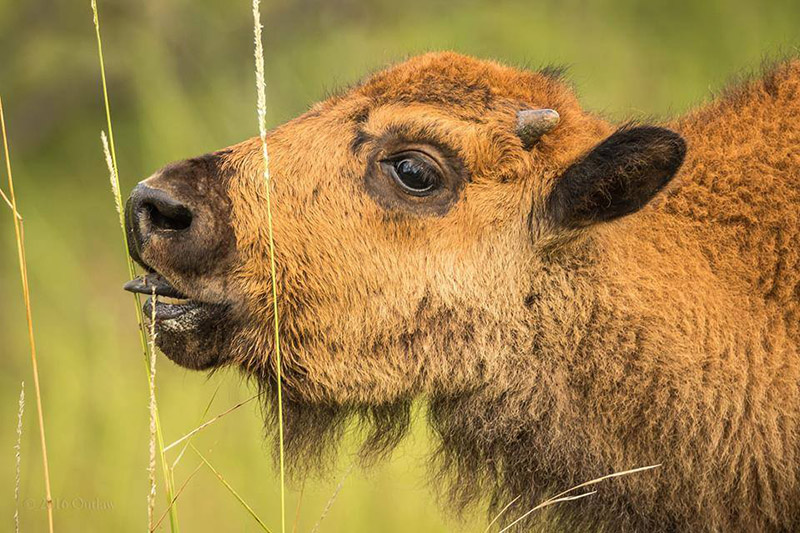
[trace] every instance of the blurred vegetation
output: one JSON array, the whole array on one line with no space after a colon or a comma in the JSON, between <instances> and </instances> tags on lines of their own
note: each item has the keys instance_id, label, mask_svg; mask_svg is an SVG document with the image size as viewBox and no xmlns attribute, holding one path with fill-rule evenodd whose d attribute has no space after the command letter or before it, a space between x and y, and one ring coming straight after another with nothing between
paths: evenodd
<instances>
[{"instance_id":1,"label":"blurred vegetation","mask_svg":"<svg viewBox=\"0 0 800 533\"><path fill-rule=\"evenodd\" d=\"M57 531L140 531L146 522L147 388L130 297L119 290L127 275L99 140L104 121L89 0L0 0L0 90L6 109L20 210L25 218L35 326L37 332ZM678 113L704 100L733 75L758 67L762 59L799 50L800 4L794 0L761 2L739 0L679 1L463 1L264 0L269 120L274 125L298 114L327 94L375 69L424 50L449 49L520 65L566 64L585 105L616 119ZM256 134L250 0L100 0L105 49L123 187L125 191L165 163L223 147ZM426 432L419 422L413 436L395 453L391 462L367 473L356 471L348 478L321 531L483 531L481 526L449 521L439 513L425 481ZM0 421L0 515L7 524L13 516L13 442L20 380L32 385L10 212L0 205ZM259 410L251 403L203 432L195 441L227 479L271 526L278 526L278 484L262 437ZM167 442L193 428L216 387L221 387L211 414L253 394L233 371L211 377L186 371L160 359L157 392ZM203 468L181 496L178 512L183 531L255 531L255 523L209 472ZM41 465L33 398L29 395L23 438L22 531L43 531L45 522ZM309 480L305 487L298 531L310 530L351 460L346 450L329 480ZM189 452L178 469L178 485L198 462ZM300 488L293 488L286 515L293 518Z\"/></svg>"}]
</instances>

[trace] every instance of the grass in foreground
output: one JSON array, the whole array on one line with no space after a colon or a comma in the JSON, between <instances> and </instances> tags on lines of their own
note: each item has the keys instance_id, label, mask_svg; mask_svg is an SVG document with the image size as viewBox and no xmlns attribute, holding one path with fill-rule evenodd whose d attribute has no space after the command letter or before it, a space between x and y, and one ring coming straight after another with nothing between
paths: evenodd
<instances>
[{"instance_id":1,"label":"grass in foreground","mask_svg":"<svg viewBox=\"0 0 800 533\"><path fill-rule=\"evenodd\" d=\"M148 519L148 529L153 531L160 525L164 516L155 521L155 480L154 471L155 441L157 441L163 472L167 502L165 514L169 514L171 531L178 532L178 524L176 503L178 497L190 480L199 469L195 470L182 485L178 494L174 490L174 467L181 458L186 447L180 453L171 468L167 464L163 437L155 394L155 331L151 330L149 343L139 296L134 294L134 300L142 350L144 355L148 381L150 422L149 470L150 488L147 499ZM128 245L124 219L116 153L106 79L99 18L96 0L92 0L91 5L96 35L108 132L108 137L103 131L101 138L109 173L111 186L122 234L124 249L130 278L135 277L135 267L127 251ZM191 437L208 425L247 402L244 402L233 407L194 431L171 446L188 439L187 445L191 447ZM263 528L267 528L235 491L231 490L236 497L250 512ZM215 469L201 456L204 462L217 476L228 488L233 489ZM283 481L283 459L281 454L281 469ZM282 484L282 504L283 502L283 482ZM150 323L154 323L153 316Z\"/></svg>"},{"instance_id":2,"label":"grass in foreground","mask_svg":"<svg viewBox=\"0 0 800 533\"><path fill-rule=\"evenodd\" d=\"M150 485L150 489L148 495L148 525L150 532L154 531L156 488L156 461L157 409L155 390L156 366L156 360L155 341L156 337L155 326L155 314L157 301L157 297L153 289L152 296L152 308L150 320L149 373L149 414L150 418L149 431L149 454L148 473ZM175 498L173 497L168 507L171 509L175 502ZM173 477L173 471L170 469L170 476Z\"/></svg>"},{"instance_id":3,"label":"grass in foreground","mask_svg":"<svg viewBox=\"0 0 800 533\"><path fill-rule=\"evenodd\" d=\"M559 503L572 501L593 495L598 491L594 490L575 495L569 494L579 489L594 485L606 480L641 472L659 467L662 464L658 464L636 468L620 472L610 474L585 482L570 488L546 500L529 510L502 529L498 533L504 533L523 520L534 512L548 506ZM500 512L490 523L485 531L488 532L492 526L501 516L519 497L517 497L504 507Z\"/></svg>"},{"instance_id":4,"label":"grass in foreground","mask_svg":"<svg viewBox=\"0 0 800 533\"><path fill-rule=\"evenodd\" d=\"M272 209L270 192L271 184L269 168L269 158L266 137L266 100L263 47L262 42L260 15L260 0L253 0L252 6L254 22L254 49L257 95L258 124L264 163L264 170L263 175L266 193L266 201L268 225L271 283L274 321L274 339L275 361L277 381L277 400L279 432L279 457L281 512L281 532L285 533L286 529L285 518L285 470L283 420L282 395L282 368L279 329L279 317L277 299L277 289Z\"/></svg>"},{"instance_id":5,"label":"grass in foreground","mask_svg":"<svg viewBox=\"0 0 800 533\"><path fill-rule=\"evenodd\" d=\"M96 36L106 117L108 130L108 139L103 132L101 136L109 170L111 185L120 224L124 254L126 258L130 279L135 276L135 270L133 262L128 253L127 235L125 229L116 153L106 79L98 10L96 0L91 0L91 6ZM139 330L140 342L143 353L148 382L148 388L151 392L150 410L151 426L155 426L155 433L157 437L159 453L161 460L170 519L171 532L177 533L178 529L177 508L174 504L174 481L172 477L165 458L163 438L157 406L154 395L154 377L151 371L151 352L147 340L147 336L139 296L134 294L134 304ZM150 510L150 494L148 494L148 514L151 526L153 514Z\"/></svg>"},{"instance_id":6,"label":"grass in foreground","mask_svg":"<svg viewBox=\"0 0 800 533\"><path fill-rule=\"evenodd\" d=\"M15 507L14 519L15 527L15 533L19 533L19 499L21 479L21 453L22 425L25 405L24 386L24 380L21 384L20 396L18 403L18 419L16 431L17 440L15 446L15 489L14 493Z\"/></svg>"},{"instance_id":7,"label":"grass in foreground","mask_svg":"<svg viewBox=\"0 0 800 533\"><path fill-rule=\"evenodd\" d=\"M18 211L14 189L7 134L2 103L0 98L0 126L2 130L2 135L9 189L9 195L10 199L6 198L11 207L14 223L23 296L26 310L26 316L34 383L34 389L37 406L40 440L41 442L48 522L49 533L53 533L54 529L53 518L53 503L50 484L49 466L47 452L44 423L38 367L32 317L26 255L25 250L23 220Z\"/></svg>"},{"instance_id":8,"label":"grass in foreground","mask_svg":"<svg viewBox=\"0 0 800 533\"><path fill-rule=\"evenodd\" d=\"M265 533L271 533L271 531L255 512L252 508L238 493L222 475L212 465L198 449L191 443L189 445L202 461L228 490L239 502L245 509L256 521Z\"/></svg>"}]
</instances>

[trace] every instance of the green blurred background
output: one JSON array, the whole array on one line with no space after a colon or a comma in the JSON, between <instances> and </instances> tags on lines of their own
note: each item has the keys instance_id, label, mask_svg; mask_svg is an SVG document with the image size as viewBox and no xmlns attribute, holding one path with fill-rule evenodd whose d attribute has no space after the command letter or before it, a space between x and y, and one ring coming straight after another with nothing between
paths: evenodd
<instances>
[{"instance_id":1,"label":"green blurred background","mask_svg":"<svg viewBox=\"0 0 800 533\"><path fill-rule=\"evenodd\" d=\"M146 527L147 387L130 296L119 290L127 275L98 133L105 127L89 0L0 0L0 92L6 109L19 207L25 219L34 319L38 344L57 531L135 531ZM421 51L449 49L520 65L566 64L585 106L615 119L676 114L706 100L732 76L757 68L762 59L799 51L800 5L796 0L767 2L724 0L697 2L464 1L263 0L270 124L277 124L295 116L328 93L380 67ZM99 0L123 192L167 162L220 148L257 134L250 0ZM27 396L22 453L22 531L45 530L44 493L31 370L10 212L0 204L0 428L0 528L12 529L15 425L20 382L25 379ZM421 420L414 432L388 463L366 473L355 470L348 478L320 531L483 531L479 517L456 523L440 513L425 480L428 437ZM279 529L278 482L262 438L259 411L253 402L203 432L195 441L214 464L273 530ZM158 372L158 395L166 441L172 441L195 426L214 391L220 386L211 414L254 394L237 374L228 371L210 377L182 370L161 357ZM210 472L203 468L189 483L178 504L182 531L257 531L255 523ZM306 482L297 531L310 531L351 460L352 448L345 449L331 479ZM176 471L179 485L199 462L189 451ZM286 509L291 524L300 487L293 487ZM164 509L163 493L159 494L157 515Z\"/></svg>"}]
</instances>

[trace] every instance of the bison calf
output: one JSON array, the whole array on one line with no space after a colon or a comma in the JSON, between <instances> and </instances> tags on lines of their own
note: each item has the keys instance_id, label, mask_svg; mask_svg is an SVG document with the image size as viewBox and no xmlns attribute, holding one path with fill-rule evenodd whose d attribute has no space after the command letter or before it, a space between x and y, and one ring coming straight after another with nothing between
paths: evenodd
<instances>
[{"instance_id":1,"label":"bison calf","mask_svg":"<svg viewBox=\"0 0 800 533\"><path fill-rule=\"evenodd\" d=\"M800 60L787 61L730 90L705 107L664 125L614 124L581 109L570 87L553 71L527 72L447 52L417 57L379 73L268 134L288 447L302 467L332 448L351 416L371 429L362 448L366 457L390 451L408 428L412 401L421 398L438 441L438 473L456 507L488 494L495 509L522 495L504 517L512 518L553 493L607 473L659 463L661 468L608 482L596 495L533 514L525 527L535 529L633 531L799 531L800 520ZM263 161L258 138L227 149L167 166L134 189L126 212L131 254L150 274L128 284L129 290L162 295L154 309L159 346L176 363L193 369L238 366L265 388L268 407L275 404L272 303Z\"/></svg>"}]
</instances>

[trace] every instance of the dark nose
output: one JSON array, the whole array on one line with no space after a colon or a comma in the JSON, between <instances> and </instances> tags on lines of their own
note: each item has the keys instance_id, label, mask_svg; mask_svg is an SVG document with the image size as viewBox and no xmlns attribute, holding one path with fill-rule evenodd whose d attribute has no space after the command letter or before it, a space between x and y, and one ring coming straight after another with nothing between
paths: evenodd
<instances>
[{"instance_id":1,"label":"dark nose","mask_svg":"<svg viewBox=\"0 0 800 533\"><path fill-rule=\"evenodd\" d=\"M144 245L155 235L166 237L178 237L190 229L194 216L189 208L166 192L140 183L131 193L126 206L126 228L128 239L129 251L133 258L141 262L140 253Z\"/></svg>"}]
</instances>

